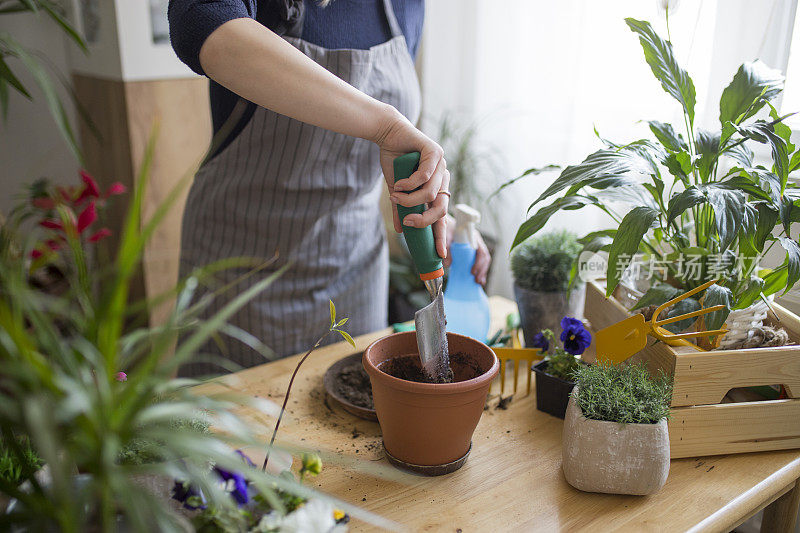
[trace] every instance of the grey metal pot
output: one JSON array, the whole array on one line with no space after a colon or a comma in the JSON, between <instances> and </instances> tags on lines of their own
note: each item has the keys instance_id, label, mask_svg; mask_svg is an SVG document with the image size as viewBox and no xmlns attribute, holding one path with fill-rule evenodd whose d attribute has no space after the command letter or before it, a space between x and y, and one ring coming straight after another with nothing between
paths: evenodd
<instances>
[{"instance_id":1,"label":"grey metal pot","mask_svg":"<svg viewBox=\"0 0 800 533\"><path fill-rule=\"evenodd\" d=\"M566 292L543 292L531 290L518 286L515 282L514 292L519 311L522 330L525 338L526 345L530 346L533 337L543 329L550 329L558 336L561 330L560 325L561 319L566 316L581 319L583 318L585 294L585 283L574 287L568 298Z\"/></svg>"}]
</instances>

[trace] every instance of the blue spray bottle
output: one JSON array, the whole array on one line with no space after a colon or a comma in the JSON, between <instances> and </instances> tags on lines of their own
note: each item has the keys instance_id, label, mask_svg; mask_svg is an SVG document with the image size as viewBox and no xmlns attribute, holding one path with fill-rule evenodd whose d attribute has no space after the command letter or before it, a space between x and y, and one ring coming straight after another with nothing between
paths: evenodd
<instances>
[{"instance_id":1,"label":"blue spray bottle","mask_svg":"<svg viewBox=\"0 0 800 533\"><path fill-rule=\"evenodd\" d=\"M482 342L486 341L490 324L489 304L488 299L481 285L476 282L471 271L476 257L476 237L475 226L480 220L480 213L466 204L456 204L454 211L456 226L453 240L449 252L452 258L444 298L445 311L447 322L447 331L466 335Z\"/></svg>"}]
</instances>

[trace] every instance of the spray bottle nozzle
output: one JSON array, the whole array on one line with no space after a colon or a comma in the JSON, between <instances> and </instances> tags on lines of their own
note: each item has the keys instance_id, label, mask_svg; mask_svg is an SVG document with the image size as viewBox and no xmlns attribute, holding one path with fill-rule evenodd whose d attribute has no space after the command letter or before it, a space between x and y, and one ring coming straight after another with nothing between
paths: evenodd
<instances>
[{"instance_id":1,"label":"spray bottle nozzle","mask_svg":"<svg viewBox=\"0 0 800 533\"><path fill-rule=\"evenodd\" d=\"M480 212L466 204L457 204L454 209L454 217L456 221L456 226L454 234L454 242L468 243L473 248L477 247L475 232L475 224L479 223L481 218Z\"/></svg>"}]
</instances>

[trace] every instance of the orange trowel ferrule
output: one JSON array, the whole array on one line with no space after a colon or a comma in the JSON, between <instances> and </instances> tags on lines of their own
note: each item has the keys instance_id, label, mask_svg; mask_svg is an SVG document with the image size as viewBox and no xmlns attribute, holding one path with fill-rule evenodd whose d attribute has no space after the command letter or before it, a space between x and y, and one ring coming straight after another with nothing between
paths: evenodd
<instances>
[{"instance_id":1,"label":"orange trowel ferrule","mask_svg":"<svg viewBox=\"0 0 800 533\"><path fill-rule=\"evenodd\" d=\"M444 276L444 271L442 267L436 270L428 273L420 274L420 279L423 281L427 281Z\"/></svg>"}]
</instances>

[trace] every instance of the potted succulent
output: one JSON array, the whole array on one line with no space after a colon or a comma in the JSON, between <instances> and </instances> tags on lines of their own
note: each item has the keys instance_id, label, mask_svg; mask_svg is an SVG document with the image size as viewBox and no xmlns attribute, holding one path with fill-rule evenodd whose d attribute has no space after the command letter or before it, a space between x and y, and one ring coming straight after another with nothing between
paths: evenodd
<instances>
[{"instance_id":1,"label":"potted succulent","mask_svg":"<svg viewBox=\"0 0 800 533\"><path fill-rule=\"evenodd\" d=\"M546 329L559 333L560 319L565 316L583 316L584 286L581 282L570 290L570 273L572 265L582 248L574 234L568 231L557 231L527 239L513 250L510 260L514 281L514 292L519 311L526 346L532 347L532 339L541 331Z\"/></svg>"},{"instance_id":2,"label":"potted succulent","mask_svg":"<svg viewBox=\"0 0 800 533\"><path fill-rule=\"evenodd\" d=\"M578 358L591 343L592 339L591 335L582 322L574 318L564 317L561 322L561 331L560 339L564 348L557 348L554 333L550 330L544 330L535 336L533 340L533 347L539 348L547 354L544 360L532 366L536 377L536 397L537 409L562 419L564 418L570 395L574 387L573 373L582 365Z\"/></svg>"},{"instance_id":3,"label":"potted succulent","mask_svg":"<svg viewBox=\"0 0 800 533\"><path fill-rule=\"evenodd\" d=\"M670 411L671 384L666 377L652 378L644 365L614 365L580 366L574 373L576 384L567 409L562 438L562 468L568 483L579 490L604 493L642 495L655 493L665 484L669 472L670 456L669 439L666 420Z\"/></svg>"},{"instance_id":4,"label":"potted succulent","mask_svg":"<svg viewBox=\"0 0 800 533\"><path fill-rule=\"evenodd\" d=\"M450 354L450 362L454 377L452 383L426 383L422 374L415 332L402 332L387 336L372 343L365 351L362 360L371 382L375 410L382 430L384 448L389 461L398 467L427 475L438 475L450 473L463 465L471 449L471 437L481 416L492 381L499 371L499 362L493 351L482 343L471 338L448 332L447 337Z\"/></svg>"},{"instance_id":5,"label":"potted succulent","mask_svg":"<svg viewBox=\"0 0 800 533\"><path fill-rule=\"evenodd\" d=\"M783 76L759 61L743 63L722 93L719 104L719 127L709 131L695 126L695 86L687 73L677 62L670 42L661 38L648 22L627 18L626 24L639 38L647 62L664 90L678 101L684 114L681 127L654 120L648 122L653 138L618 143L600 138L604 146L579 164L570 166L532 203L533 215L520 226L512 247L517 247L542 229L550 216L559 211L595 207L615 221L610 227L581 237L582 259L576 261L572 276L577 276L591 254L605 254L605 297L611 297L627 270L627 276L645 282L643 299L656 305L714 278L720 281L687 302L681 312L721 304L726 308L705 317L704 329L719 329L732 311L746 317L732 316L729 325L754 326L747 318L763 314L766 297L791 289L800 278L800 245L791 237L793 228L800 219L800 189L788 178L800 165L800 152L790 139L791 130L771 103L783 90ZM773 268L764 268L760 261L767 252L783 248L785 260ZM769 149L768 162L754 156L752 145L763 144Z\"/></svg>"}]
</instances>

